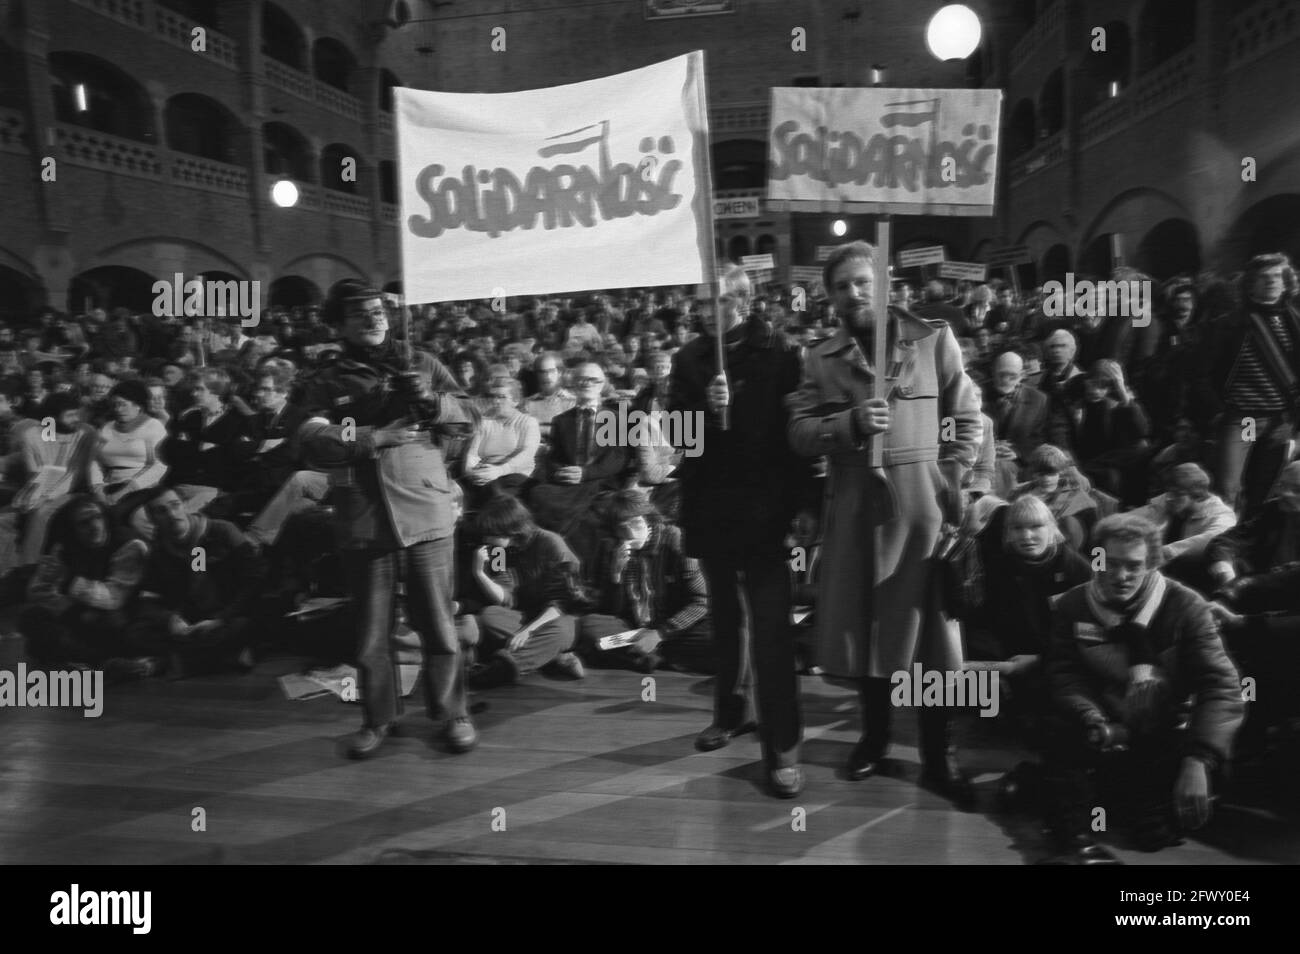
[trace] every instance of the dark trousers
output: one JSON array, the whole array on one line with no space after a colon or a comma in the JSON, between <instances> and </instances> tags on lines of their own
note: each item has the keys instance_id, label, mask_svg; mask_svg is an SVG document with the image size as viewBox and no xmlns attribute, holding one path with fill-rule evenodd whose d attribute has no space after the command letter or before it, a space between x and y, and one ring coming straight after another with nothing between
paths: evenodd
<instances>
[{"instance_id":1,"label":"dark trousers","mask_svg":"<svg viewBox=\"0 0 1300 954\"><path fill-rule=\"evenodd\" d=\"M97 665L112 657L126 655L127 649L124 633L125 615L119 611L103 611L75 604L62 612L42 606L30 605L23 608L19 615L19 628L25 637L29 656L40 665L53 669L74 662Z\"/></svg>"},{"instance_id":2,"label":"dark trousers","mask_svg":"<svg viewBox=\"0 0 1300 954\"><path fill-rule=\"evenodd\" d=\"M1173 713L1169 711L1143 732L1129 727L1128 750L1099 752L1087 743L1085 727L1076 720L1058 717L1049 721L1045 735L1047 743L1045 773L1049 800L1047 824L1058 838L1090 833L1095 808L1105 808L1108 828L1117 815L1140 826L1172 820L1172 791L1181 763L1182 746Z\"/></svg>"},{"instance_id":3,"label":"dark trousers","mask_svg":"<svg viewBox=\"0 0 1300 954\"><path fill-rule=\"evenodd\" d=\"M480 659L487 660L493 655L506 654L513 665L514 674L520 676L536 671L573 647L575 638L575 619L566 614L539 627L521 648L511 651L507 647L510 638L537 614L528 618L518 611L501 606L488 606L478 616L480 634L479 653Z\"/></svg>"},{"instance_id":4,"label":"dark trousers","mask_svg":"<svg viewBox=\"0 0 1300 954\"><path fill-rule=\"evenodd\" d=\"M428 716L436 722L463 717L467 714L466 693L452 604L453 582L453 542L451 537L418 543L401 550L345 550L345 570L352 591L358 639L357 662L365 725L372 728L395 722L402 709L391 639L394 623L394 603L399 559L405 556L406 572L405 592L408 623L420 634L423 657L423 678Z\"/></svg>"},{"instance_id":5,"label":"dark trousers","mask_svg":"<svg viewBox=\"0 0 1300 954\"><path fill-rule=\"evenodd\" d=\"M1254 441L1244 441L1242 434L1242 414L1225 414L1218 436L1217 478L1222 499L1244 516L1249 516L1263 503L1286 461L1294 426L1289 414L1255 415Z\"/></svg>"},{"instance_id":6,"label":"dark trousers","mask_svg":"<svg viewBox=\"0 0 1300 954\"><path fill-rule=\"evenodd\" d=\"M796 669L795 642L790 620L792 600L789 569L782 549L756 547L742 551L722 548L701 554L701 563L710 594L717 668L715 691L714 722L726 728L737 728L745 721L747 676L755 676L760 739L769 768L788 767L798 763L802 726ZM748 606L750 640L747 645L742 636L742 595Z\"/></svg>"}]
</instances>

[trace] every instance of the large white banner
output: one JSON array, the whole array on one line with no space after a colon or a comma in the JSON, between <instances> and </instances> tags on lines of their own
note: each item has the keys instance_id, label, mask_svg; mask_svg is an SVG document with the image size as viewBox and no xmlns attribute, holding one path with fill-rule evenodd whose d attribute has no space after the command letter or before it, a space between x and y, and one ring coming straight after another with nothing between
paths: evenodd
<instances>
[{"instance_id":1,"label":"large white banner","mask_svg":"<svg viewBox=\"0 0 1300 954\"><path fill-rule=\"evenodd\" d=\"M401 247L406 301L414 303L608 288L706 283L713 239L709 233L708 136L702 53L698 52L607 78L559 87L502 94L456 94L396 88Z\"/></svg>"},{"instance_id":2,"label":"large white banner","mask_svg":"<svg viewBox=\"0 0 1300 954\"><path fill-rule=\"evenodd\" d=\"M797 211L837 211L842 203L873 203L876 211L907 214L992 215L1002 94L1000 90L974 89L773 88L769 145L768 199L790 203L786 208Z\"/></svg>"}]
</instances>

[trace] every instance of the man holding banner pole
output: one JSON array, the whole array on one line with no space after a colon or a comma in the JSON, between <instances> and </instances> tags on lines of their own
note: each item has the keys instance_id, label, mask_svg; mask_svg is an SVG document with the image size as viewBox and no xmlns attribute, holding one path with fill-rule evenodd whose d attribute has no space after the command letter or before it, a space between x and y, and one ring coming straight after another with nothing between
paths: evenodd
<instances>
[{"instance_id":1,"label":"man holding banner pole","mask_svg":"<svg viewBox=\"0 0 1300 954\"><path fill-rule=\"evenodd\" d=\"M736 734L751 729L748 694L751 668L756 681L757 713L769 789L777 797L794 797L803 789L804 777L798 760L802 731L793 633L790 624L792 594L785 539L796 513L808 504L813 468L794 454L786 441L786 400L799 384L799 355L759 317L748 315L752 288L746 271L734 265L723 274L717 311L704 311L703 335L684 346L674 358L669 408L703 416L702 454L684 458L680 469L681 523L688 555L700 559L710 593L717 667L713 721L696 739L696 747L706 752L726 746ZM724 350L726 375L719 375L719 346ZM729 430L721 429L722 411L730 411Z\"/></svg>"},{"instance_id":2,"label":"man holding banner pole","mask_svg":"<svg viewBox=\"0 0 1300 954\"><path fill-rule=\"evenodd\" d=\"M944 522L959 524L962 518L962 481L974 463L983 433L979 394L964 369L954 334L943 322L928 322L903 309L881 307L888 297L885 258L865 242L856 242L838 247L824 264L824 283L842 323L835 336L809 350L800 389L790 397L790 444L802 456L829 458L817 605L818 663L828 675L854 680L860 693L864 733L845 766L850 779L864 779L879 772L889 746L895 674L912 673L915 664L953 680L962 667L960 632L942 611L936 551ZM924 706L918 714L923 783L964 806L971 804L972 789L953 758L950 709Z\"/></svg>"}]
</instances>

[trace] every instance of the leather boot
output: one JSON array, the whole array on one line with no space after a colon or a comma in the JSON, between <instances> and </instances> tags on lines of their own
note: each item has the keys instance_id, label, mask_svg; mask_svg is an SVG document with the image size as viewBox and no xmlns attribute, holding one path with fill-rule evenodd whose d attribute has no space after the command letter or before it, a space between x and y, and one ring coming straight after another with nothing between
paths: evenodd
<instances>
[{"instance_id":1,"label":"leather boot","mask_svg":"<svg viewBox=\"0 0 1300 954\"><path fill-rule=\"evenodd\" d=\"M890 683L888 679L865 677L860 681L859 692L863 734L850 755L845 768L849 780L863 780L879 772L881 764L889 747L891 710L890 693Z\"/></svg>"},{"instance_id":2,"label":"leather boot","mask_svg":"<svg viewBox=\"0 0 1300 954\"><path fill-rule=\"evenodd\" d=\"M949 799L963 811L969 811L974 807L975 799L973 786L956 761L954 747L951 740L952 717L948 709L937 707L919 709L920 748L922 764L921 785Z\"/></svg>"}]
</instances>

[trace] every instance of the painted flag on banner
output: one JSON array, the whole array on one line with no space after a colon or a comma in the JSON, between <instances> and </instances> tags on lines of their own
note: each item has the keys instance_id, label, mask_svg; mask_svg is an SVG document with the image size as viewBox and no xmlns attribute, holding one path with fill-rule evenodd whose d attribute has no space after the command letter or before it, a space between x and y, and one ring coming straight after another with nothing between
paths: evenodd
<instances>
[{"instance_id":1,"label":"painted flag on banner","mask_svg":"<svg viewBox=\"0 0 1300 954\"><path fill-rule=\"evenodd\" d=\"M793 211L838 211L841 203L871 203L876 211L905 214L941 213L990 216L993 208L1002 92L995 89L777 88L772 88L768 200Z\"/></svg>"},{"instance_id":2,"label":"painted flag on banner","mask_svg":"<svg viewBox=\"0 0 1300 954\"><path fill-rule=\"evenodd\" d=\"M401 253L406 300L412 303L577 291L600 288L705 283L710 255L707 106L702 51L602 79L564 86L502 94L458 94L396 88Z\"/></svg>"}]
</instances>

